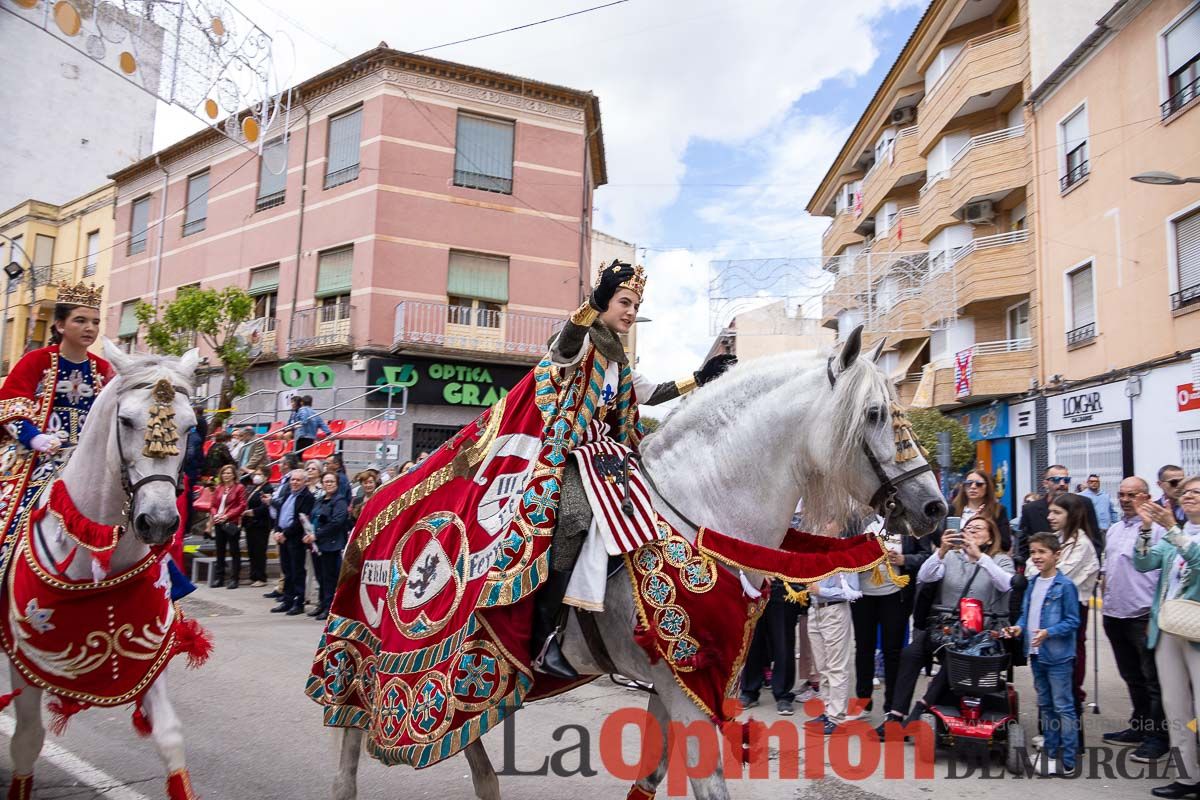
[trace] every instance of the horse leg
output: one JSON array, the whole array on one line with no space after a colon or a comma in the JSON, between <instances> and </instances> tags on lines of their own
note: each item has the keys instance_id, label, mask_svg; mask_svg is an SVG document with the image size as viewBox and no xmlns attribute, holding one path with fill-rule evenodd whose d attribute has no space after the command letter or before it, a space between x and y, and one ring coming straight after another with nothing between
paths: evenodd
<instances>
[{"instance_id":1,"label":"horse leg","mask_svg":"<svg viewBox=\"0 0 1200 800\"><path fill-rule=\"evenodd\" d=\"M8 795L9 800L28 800L32 797L33 769L44 743L45 735L41 708L42 690L26 683L16 668L10 664L11 687L22 692L12 700L16 723L10 746L10 752L13 768L13 772Z\"/></svg>"},{"instance_id":2,"label":"horse leg","mask_svg":"<svg viewBox=\"0 0 1200 800\"><path fill-rule=\"evenodd\" d=\"M193 800L197 797L191 785L189 773L186 766L181 722L170 702L163 672L149 688L142 700L142 707L151 725L151 736L167 771L166 787L168 800Z\"/></svg>"},{"instance_id":3,"label":"horse leg","mask_svg":"<svg viewBox=\"0 0 1200 800\"><path fill-rule=\"evenodd\" d=\"M357 796L357 774L364 736L363 731L355 727L341 728L341 734L338 770L333 789L333 800L355 800Z\"/></svg>"},{"instance_id":4,"label":"horse leg","mask_svg":"<svg viewBox=\"0 0 1200 800\"><path fill-rule=\"evenodd\" d=\"M662 735L661 739L662 753L659 763L653 771L644 778L635 782L635 787L648 797L653 797L657 789L666 774L669 762L668 737L670 718L659 695L655 693L650 695L647 709L657 722ZM636 793L630 796L637 797Z\"/></svg>"},{"instance_id":5,"label":"horse leg","mask_svg":"<svg viewBox=\"0 0 1200 800\"><path fill-rule=\"evenodd\" d=\"M723 757L720 734L712 722L677 686L664 662L660 662L653 667L656 673L654 685L667 716L667 721L659 720L665 731L672 722L691 729L709 725L714 731L708 745L716 745L716 761L712 773L705 777L694 777L690 779L693 795L698 800L730 800L722 765ZM701 763L703 756L700 750L702 742L697 736L687 736L686 762L678 767ZM665 771L670 769L670 743L664 749L664 762L659 768ZM684 758L682 753L675 758Z\"/></svg>"},{"instance_id":6,"label":"horse leg","mask_svg":"<svg viewBox=\"0 0 1200 800\"><path fill-rule=\"evenodd\" d=\"M467 746L463 752L470 766L475 793L479 800L500 800L499 784L497 775L481 740L477 739Z\"/></svg>"}]
</instances>

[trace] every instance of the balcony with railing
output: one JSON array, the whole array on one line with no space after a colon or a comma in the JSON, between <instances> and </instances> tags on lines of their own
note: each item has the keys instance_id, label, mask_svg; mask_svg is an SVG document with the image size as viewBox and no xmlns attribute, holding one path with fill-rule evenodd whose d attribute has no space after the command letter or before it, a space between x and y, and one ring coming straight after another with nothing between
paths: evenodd
<instances>
[{"instance_id":1,"label":"balcony with railing","mask_svg":"<svg viewBox=\"0 0 1200 800\"><path fill-rule=\"evenodd\" d=\"M949 170L947 201L951 211L958 211L977 198L1000 195L1028 184L1031 176L1031 149L1025 126L1021 124L1016 126L972 137L952 158Z\"/></svg>"},{"instance_id":2,"label":"balcony with railing","mask_svg":"<svg viewBox=\"0 0 1200 800\"><path fill-rule=\"evenodd\" d=\"M289 354L342 351L353 348L353 338L350 324L354 313L354 307L344 303L340 303L297 311L293 317L291 337L289 341Z\"/></svg>"},{"instance_id":3,"label":"balcony with railing","mask_svg":"<svg viewBox=\"0 0 1200 800\"><path fill-rule=\"evenodd\" d=\"M1194 306L1200 302L1200 284L1197 284L1185 287L1171 294L1170 297L1171 308L1173 312Z\"/></svg>"},{"instance_id":4,"label":"balcony with railing","mask_svg":"<svg viewBox=\"0 0 1200 800\"><path fill-rule=\"evenodd\" d=\"M957 353L954 358L937 365L934 384L934 405L940 407L952 406L959 403L970 403L1013 394L1027 389L1036 374L1036 359L1031 337L977 343ZM969 377L963 378L961 368L956 382L956 362L968 367Z\"/></svg>"},{"instance_id":5,"label":"balcony with railing","mask_svg":"<svg viewBox=\"0 0 1200 800\"><path fill-rule=\"evenodd\" d=\"M257 353L261 356L268 357L278 354L277 334L278 330L278 319L274 317L261 317L249 321L248 326L252 331L249 342L251 353Z\"/></svg>"},{"instance_id":6,"label":"balcony with railing","mask_svg":"<svg viewBox=\"0 0 1200 800\"><path fill-rule=\"evenodd\" d=\"M863 208L874 212L878 207L896 187L913 181L914 177L919 175L925 171L925 159L919 155L917 148L917 139L918 127L914 125L898 131L895 138L887 147L864 178L862 188Z\"/></svg>"},{"instance_id":7,"label":"balcony with railing","mask_svg":"<svg viewBox=\"0 0 1200 800\"><path fill-rule=\"evenodd\" d=\"M976 238L966 245L950 252L947 256L949 267L953 269L959 309L979 302L1029 294L1033 285L1035 269L1030 229L1022 229Z\"/></svg>"},{"instance_id":8,"label":"balcony with railing","mask_svg":"<svg viewBox=\"0 0 1200 800\"><path fill-rule=\"evenodd\" d=\"M887 221L887 227L885 232L877 234L872 247L873 252L881 254L888 254L900 251L907 251L924 249L924 245L920 240L920 231L918 218L919 208L916 204L897 210Z\"/></svg>"},{"instance_id":9,"label":"balcony with railing","mask_svg":"<svg viewBox=\"0 0 1200 800\"><path fill-rule=\"evenodd\" d=\"M949 200L950 183L948 179L951 174L948 169L929 176L926 182L919 191L919 206L917 216L919 236L922 240L929 241L941 228L961 222L953 215Z\"/></svg>"},{"instance_id":10,"label":"balcony with railing","mask_svg":"<svg viewBox=\"0 0 1200 800\"><path fill-rule=\"evenodd\" d=\"M1077 327L1067 331L1066 336L1068 350L1084 346L1095 340L1097 333L1096 328L1096 324L1092 322Z\"/></svg>"},{"instance_id":11,"label":"balcony with railing","mask_svg":"<svg viewBox=\"0 0 1200 800\"><path fill-rule=\"evenodd\" d=\"M1065 193L1073 187L1083 181L1090 173L1089 163L1086 159L1069 168L1065 174L1060 177L1060 192Z\"/></svg>"},{"instance_id":12,"label":"balcony with railing","mask_svg":"<svg viewBox=\"0 0 1200 800\"><path fill-rule=\"evenodd\" d=\"M969 101L979 96L991 94L998 103L1004 89L1021 84L1029 70L1028 44L1025 29L1019 24L986 33L969 40L919 104L918 115L920 126L918 137L918 152L927 153L949 122L962 113L988 107L977 102L968 106Z\"/></svg>"},{"instance_id":13,"label":"balcony with railing","mask_svg":"<svg viewBox=\"0 0 1200 800\"><path fill-rule=\"evenodd\" d=\"M532 314L423 301L401 301L395 308L393 348L399 351L461 352L467 354L491 353L533 360L545 353L549 340L563 323L565 316Z\"/></svg>"},{"instance_id":14,"label":"balcony with railing","mask_svg":"<svg viewBox=\"0 0 1200 800\"><path fill-rule=\"evenodd\" d=\"M1184 108L1200 97L1200 76L1190 82L1183 84L1165 101L1160 106L1161 119L1165 120Z\"/></svg>"},{"instance_id":15,"label":"balcony with railing","mask_svg":"<svg viewBox=\"0 0 1200 800\"><path fill-rule=\"evenodd\" d=\"M847 245L862 242L865 238L855 230L861 219L861 214L856 213L852 206L836 214L822 237L822 252L827 255L838 252Z\"/></svg>"}]
</instances>

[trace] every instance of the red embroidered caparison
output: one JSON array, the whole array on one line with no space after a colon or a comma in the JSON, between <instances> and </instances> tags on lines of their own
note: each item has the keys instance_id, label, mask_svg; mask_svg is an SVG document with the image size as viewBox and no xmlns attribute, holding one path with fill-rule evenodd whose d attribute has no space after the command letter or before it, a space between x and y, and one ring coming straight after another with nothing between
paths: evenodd
<instances>
[{"instance_id":1,"label":"red embroidered caparison","mask_svg":"<svg viewBox=\"0 0 1200 800\"><path fill-rule=\"evenodd\" d=\"M66 534L77 544L62 561L54 565L60 574L64 573L74 559L80 546L87 549L105 572L109 570L111 559L124 528L119 525L104 525L91 520L78 510L63 481L56 481L51 487L48 505L35 508L31 513L33 524L39 524L48 513L53 514Z\"/></svg>"}]
</instances>

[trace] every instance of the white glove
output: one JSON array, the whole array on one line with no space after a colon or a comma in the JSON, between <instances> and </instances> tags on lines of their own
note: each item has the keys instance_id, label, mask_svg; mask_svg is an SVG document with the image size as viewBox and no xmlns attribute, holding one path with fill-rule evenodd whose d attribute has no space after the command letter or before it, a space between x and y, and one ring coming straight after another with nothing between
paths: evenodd
<instances>
[{"instance_id":1,"label":"white glove","mask_svg":"<svg viewBox=\"0 0 1200 800\"><path fill-rule=\"evenodd\" d=\"M33 450L43 453L50 453L55 452L60 448L60 443L57 437L42 433L35 436L31 441L30 445Z\"/></svg>"}]
</instances>

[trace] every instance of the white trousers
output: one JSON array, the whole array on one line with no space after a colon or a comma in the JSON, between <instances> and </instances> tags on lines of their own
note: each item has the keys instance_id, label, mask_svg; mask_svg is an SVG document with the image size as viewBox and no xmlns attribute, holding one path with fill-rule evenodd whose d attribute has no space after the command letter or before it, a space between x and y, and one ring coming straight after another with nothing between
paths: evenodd
<instances>
[{"instance_id":1,"label":"white trousers","mask_svg":"<svg viewBox=\"0 0 1200 800\"><path fill-rule=\"evenodd\" d=\"M580 553L573 569L563 602L568 605L589 611L600 612L604 610L604 601L607 579L608 552L603 534L599 531L595 519L593 519Z\"/></svg>"},{"instance_id":2,"label":"white trousers","mask_svg":"<svg viewBox=\"0 0 1200 800\"><path fill-rule=\"evenodd\" d=\"M1192 686L1200 687L1200 650L1194 648L1187 640L1161 631L1155 649L1155 657L1165 715L1169 732L1169 742L1172 748L1179 748L1181 767L1186 773L1179 776L1180 783L1200 783L1200 762L1197 750L1196 735L1188 726L1191 721L1200 718L1200 693L1193 692Z\"/></svg>"},{"instance_id":3,"label":"white trousers","mask_svg":"<svg viewBox=\"0 0 1200 800\"><path fill-rule=\"evenodd\" d=\"M851 687L851 665L853 654L853 635L850 602L843 602L825 606L813 606L808 613L808 634L815 668L821 677L821 698L824 702L826 716L836 724L845 721Z\"/></svg>"}]
</instances>

